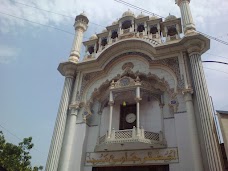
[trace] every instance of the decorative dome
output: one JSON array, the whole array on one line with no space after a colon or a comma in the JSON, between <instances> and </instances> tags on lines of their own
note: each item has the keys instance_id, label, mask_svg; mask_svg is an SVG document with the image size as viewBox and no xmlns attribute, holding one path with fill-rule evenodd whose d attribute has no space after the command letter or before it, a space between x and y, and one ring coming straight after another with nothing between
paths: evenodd
<instances>
[{"instance_id":1,"label":"decorative dome","mask_svg":"<svg viewBox=\"0 0 228 171\"><path fill-rule=\"evenodd\" d=\"M177 19L176 16L172 15L170 15L166 17L165 20L166 21L174 20Z\"/></svg>"},{"instance_id":2,"label":"decorative dome","mask_svg":"<svg viewBox=\"0 0 228 171\"><path fill-rule=\"evenodd\" d=\"M130 16L134 17L134 14L131 10L127 9L129 10L125 12L122 14L122 17Z\"/></svg>"},{"instance_id":3,"label":"decorative dome","mask_svg":"<svg viewBox=\"0 0 228 171\"><path fill-rule=\"evenodd\" d=\"M106 28L102 30L102 33L107 32L107 29Z\"/></svg>"},{"instance_id":4,"label":"decorative dome","mask_svg":"<svg viewBox=\"0 0 228 171\"><path fill-rule=\"evenodd\" d=\"M93 34L90 38L90 40L93 40L98 38L96 34Z\"/></svg>"},{"instance_id":5,"label":"decorative dome","mask_svg":"<svg viewBox=\"0 0 228 171\"><path fill-rule=\"evenodd\" d=\"M85 13L84 12L80 14L81 15L76 16L75 21L83 20L84 21L88 24L89 21Z\"/></svg>"},{"instance_id":6,"label":"decorative dome","mask_svg":"<svg viewBox=\"0 0 228 171\"><path fill-rule=\"evenodd\" d=\"M145 17L145 15L141 13L141 15L140 13L137 17L137 19Z\"/></svg>"},{"instance_id":7,"label":"decorative dome","mask_svg":"<svg viewBox=\"0 0 228 171\"><path fill-rule=\"evenodd\" d=\"M159 18L155 16L154 16L152 16L148 19L151 20L155 20Z\"/></svg>"},{"instance_id":8,"label":"decorative dome","mask_svg":"<svg viewBox=\"0 0 228 171\"><path fill-rule=\"evenodd\" d=\"M111 24L114 25L118 24L118 21L115 21Z\"/></svg>"}]
</instances>

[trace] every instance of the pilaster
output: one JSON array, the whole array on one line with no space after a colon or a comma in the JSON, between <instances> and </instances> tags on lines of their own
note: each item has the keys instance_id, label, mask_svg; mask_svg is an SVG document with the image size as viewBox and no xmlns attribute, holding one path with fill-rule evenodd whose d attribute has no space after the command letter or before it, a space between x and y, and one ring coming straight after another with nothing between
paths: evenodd
<instances>
[{"instance_id":1,"label":"pilaster","mask_svg":"<svg viewBox=\"0 0 228 171\"><path fill-rule=\"evenodd\" d=\"M70 164L71 155L72 151L73 141L75 133L75 127L77 119L78 112L81 107L81 103L78 101L75 102L69 106L70 112L68 116L69 118L67 122L67 125L66 130L64 136L63 146L61 152L60 160L59 162L58 171L64 171L69 170Z\"/></svg>"},{"instance_id":2,"label":"pilaster","mask_svg":"<svg viewBox=\"0 0 228 171\"><path fill-rule=\"evenodd\" d=\"M194 168L195 171L203 171L203 167L202 162L203 164L201 153L199 139L197 131L196 121L195 116L193 104L192 98L193 90L189 88L190 89L187 89L183 90L184 99L185 99L187 113L189 126L188 131L189 129L189 139L191 142L191 149Z\"/></svg>"},{"instance_id":3,"label":"pilaster","mask_svg":"<svg viewBox=\"0 0 228 171\"><path fill-rule=\"evenodd\" d=\"M196 97L199 108L200 120L202 128L204 141L206 147L206 151L207 159L209 165L210 171L221 170L222 170L222 164L219 145L217 139L216 131L215 130L212 112L208 90L206 85L206 81L203 69L200 53L200 49L198 45L194 44L192 44L188 49L189 56L190 58L190 62L192 70L192 74L193 78Z\"/></svg>"},{"instance_id":4,"label":"pilaster","mask_svg":"<svg viewBox=\"0 0 228 171\"><path fill-rule=\"evenodd\" d=\"M61 98L58 111L57 118L55 124L54 132L52 138L49 152L45 170L48 171L57 171L62 145L65 129L66 124L67 114L69 104L72 91L72 89L74 82L75 74L74 70L68 69L70 70L66 70L65 75L65 80Z\"/></svg>"}]
</instances>

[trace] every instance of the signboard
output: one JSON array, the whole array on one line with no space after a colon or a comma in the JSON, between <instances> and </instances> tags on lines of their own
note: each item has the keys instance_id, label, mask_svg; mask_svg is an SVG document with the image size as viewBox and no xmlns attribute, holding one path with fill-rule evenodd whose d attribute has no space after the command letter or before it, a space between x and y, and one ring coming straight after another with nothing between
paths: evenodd
<instances>
[{"instance_id":1,"label":"signboard","mask_svg":"<svg viewBox=\"0 0 228 171\"><path fill-rule=\"evenodd\" d=\"M151 150L133 151L129 151L109 152L105 152L89 153L91 152L86 153L86 158L85 165L88 166L117 166L132 165L136 165L157 164L164 164L175 163L179 162L178 153L178 152L177 148L167 148L165 149L155 149Z\"/></svg>"}]
</instances>

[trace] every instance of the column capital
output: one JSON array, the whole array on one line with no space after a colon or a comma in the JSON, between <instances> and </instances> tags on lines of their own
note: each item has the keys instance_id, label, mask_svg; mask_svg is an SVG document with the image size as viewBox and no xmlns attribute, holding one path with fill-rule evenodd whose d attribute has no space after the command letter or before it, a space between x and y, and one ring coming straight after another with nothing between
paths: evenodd
<instances>
[{"instance_id":1,"label":"column capital","mask_svg":"<svg viewBox=\"0 0 228 171\"><path fill-rule=\"evenodd\" d=\"M70 62L63 62L65 63L60 63L58 67L58 71L64 76L66 77L75 78L76 74L76 67L74 63Z\"/></svg>"},{"instance_id":2,"label":"column capital","mask_svg":"<svg viewBox=\"0 0 228 171\"><path fill-rule=\"evenodd\" d=\"M85 32L87 29L88 27L89 26L84 23L80 22L75 22L74 27L75 27L75 31L76 31L80 32L78 31Z\"/></svg>"},{"instance_id":3,"label":"column capital","mask_svg":"<svg viewBox=\"0 0 228 171\"><path fill-rule=\"evenodd\" d=\"M78 52L74 51L72 52L71 52L70 56L68 60L68 61L72 62L77 63L79 62L80 54Z\"/></svg>"},{"instance_id":4,"label":"column capital","mask_svg":"<svg viewBox=\"0 0 228 171\"><path fill-rule=\"evenodd\" d=\"M191 88L186 88L188 89L184 89L182 92L183 95L188 94L193 94L193 89Z\"/></svg>"},{"instance_id":5,"label":"column capital","mask_svg":"<svg viewBox=\"0 0 228 171\"><path fill-rule=\"evenodd\" d=\"M187 51L190 56L194 54L199 54L199 56L202 52L207 46L205 41L199 39L195 39L193 40L189 40L183 45L186 47Z\"/></svg>"},{"instance_id":6,"label":"column capital","mask_svg":"<svg viewBox=\"0 0 228 171\"><path fill-rule=\"evenodd\" d=\"M113 106L114 105L114 101L109 101L108 105L109 103L109 106Z\"/></svg>"},{"instance_id":7,"label":"column capital","mask_svg":"<svg viewBox=\"0 0 228 171\"><path fill-rule=\"evenodd\" d=\"M190 89L186 89L182 91L182 93L184 96L185 101L187 102L188 101L192 101L192 99L193 89L189 88Z\"/></svg>"},{"instance_id":8,"label":"column capital","mask_svg":"<svg viewBox=\"0 0 228 171\"><path fill-rule=\"evenodd\" d=\"M73 109L78 110L83 106L83 103L79 101L76 101L74 102L69 105L69 109Z\"/></svg>"},{"instance_id":9,"label":"column capital","mask_svg":"<svg viewBox=\"0 0 228 171\"><path fill-rule=\"evenodd\" d=\"M136 103L140 102L142 99L143 98L137 97L135 99Z\"/></svg>"}]
</instances>

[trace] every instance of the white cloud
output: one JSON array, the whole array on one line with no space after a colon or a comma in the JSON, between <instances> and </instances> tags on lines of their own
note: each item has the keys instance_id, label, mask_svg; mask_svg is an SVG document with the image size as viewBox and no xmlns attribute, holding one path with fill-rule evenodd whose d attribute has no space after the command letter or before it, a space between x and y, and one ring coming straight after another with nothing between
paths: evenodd
<instances>
[{"instance_id":1,"label":"white cloud","mask_svg":"<svg viewBox=\"0 0 228 171\"><path fill-rule=\"evenodd\" d=\"M15 60L20 52L20 49L19 48L15 48L3 45L0 45L0 64L6 64L10 63Z\"/></svg>"},{"instance_id":2,"label":"white cloud","mask_svg":"<svg viewBox=\"0 0 228 171\"><path fill-rule=\"evenodd\" d=\"M52 0L48 1L44 0L36 0L32 1L24 0L13 1L7 0L1 0L0 12L8 14L13 15L20 18L24 18L29 20L43 24L54 24L60 26L66 22L73 24L75 15L77 15L83 11L87 13L88 17L91 22L106 26L111 24L115 20L121 17L122 13L130 7L124 5L113 0L84 0L86 1L78 0L70 0L66 1L60 0ZM212 20L217 21L215 19L228 14L227 10L228 6L228 2L221 0L202 0L200 1L191 1L190 5L192 10L193 16L196 23L203 27L206 23L205 19L209 17ZM128 0L127 2L135 5L165 17L169 15L169 13L176 15L180 18L180 13L179 9L174 0L169 1L163 0L159 1L155 0L145 1ZM1 26L0 31L5 32L15 30L19 27L28 27L28 22L21 20L0 13L0 22ZM73 17L73 18L64 17L26 6L18 3L21 3L39 8ZM93 32L97 32L102 30L102 28L91 24ZM141 12L133 9L132 9L137 15ZM33 25L39 27L39 25ZM214 28L217 26L215 24Z\"/></svg>"}]
</instances>

